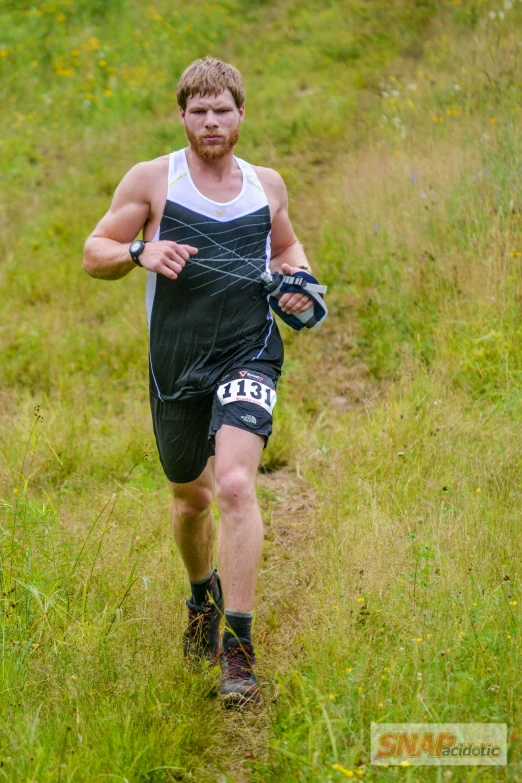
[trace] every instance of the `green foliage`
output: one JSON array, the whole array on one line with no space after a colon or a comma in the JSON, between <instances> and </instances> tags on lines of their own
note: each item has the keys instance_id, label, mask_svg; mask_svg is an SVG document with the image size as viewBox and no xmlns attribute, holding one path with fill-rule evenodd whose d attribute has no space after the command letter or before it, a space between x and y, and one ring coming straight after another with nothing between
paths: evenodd
<instances>
[{"instance_id":1,"label":"green foliage","mask_svg":"<svg viewBox=\"0 0 522 783\"><path fill-rule=\"evenodd\" d=\"M510 729L520 722L519 519L520 499L521 247L519 4L465 1L444 9L431 2L334 0L267 2L79 2L4 2L0 11L0 70L3 123L0 156L2 179L0 382L0 530L1 668L0 772L16 782L96 779L288 781L434 779L427 771L369 767L368 740L370 721L438 720L507 722ZM329 292L330 319L316 335L285 334L288 360L278 392L274 434L262 460L269 488L261 494L269 548L278 555L265 570L258 625L261 671L278 682L278 697L263 718L224 720L214 700L216 682L213 674L190 675L182 668L180 642L186 587L168 529L168 495L155 453L147 404L147 341L140 271L117 283L94 282L81 272L82 242L105 211L121 175L138 160L160 155L186 143L177 123L174 90L179 73L194 57L212 53L236 63L247 77L248 114L238 154L281 171L289 185L293 222ZM283 473L291 475L283 506L295 536L289 546L273 517ZM520 778L520 746L512 742L508 770L480 772L487 781ZM304 607L278 601L287 584L276 576L283 563ZM448 780L468 780L460 769Z\"/></svg>"}]
</instances>

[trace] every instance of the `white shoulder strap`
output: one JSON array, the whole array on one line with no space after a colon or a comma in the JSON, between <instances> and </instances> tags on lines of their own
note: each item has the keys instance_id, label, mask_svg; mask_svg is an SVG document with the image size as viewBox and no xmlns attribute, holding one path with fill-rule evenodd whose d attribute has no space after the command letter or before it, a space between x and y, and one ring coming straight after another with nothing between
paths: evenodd
<instances>
[{"instance_id":1,"label":"white shoulder strap","mask_svg":"<svg viewBox=\"0 0 522 783\"><path fill-rule=\"evenodd\" d=\"M169 194L174 184L184 177L186 173L183 163L182 155L181 151L170 152L169 159L168 189L167 194Z\"/></svg>"},{"instance_id":2,"label":"white shoulder strap","mask_svg":"<svg viewBox=\"0 0 522 783\"><path fill-rule=\"evenodd\" d=\"M250 185L255 187L265 195L265 191L252 165L246 161L239 158L235 158L238 164L242 170L246 180Z\"/></svg>"}]
</instances>

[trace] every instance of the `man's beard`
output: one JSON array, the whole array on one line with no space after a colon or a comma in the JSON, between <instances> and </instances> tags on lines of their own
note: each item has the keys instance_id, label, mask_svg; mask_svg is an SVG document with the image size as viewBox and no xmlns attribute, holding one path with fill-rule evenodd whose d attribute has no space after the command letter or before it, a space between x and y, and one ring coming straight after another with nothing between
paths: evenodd
<instances>
[{"instance_id":1,"label":"man's beard","mask_svg":"<svg viewBox=\"0 0 522 783\"><path fill-rule=\"evenodd\" d=\"M198 134L191 131L185 125L186 134L191 147L197 155L205 160L210 161L219 159L230 153L240 137L240 127L238 123L237 127L232 130L228 134L218 133L213 134L222 138L221 143L214 143L210 144L205 141L204 136L213 135L208 131Z\"/></svg>"}]
</instances>

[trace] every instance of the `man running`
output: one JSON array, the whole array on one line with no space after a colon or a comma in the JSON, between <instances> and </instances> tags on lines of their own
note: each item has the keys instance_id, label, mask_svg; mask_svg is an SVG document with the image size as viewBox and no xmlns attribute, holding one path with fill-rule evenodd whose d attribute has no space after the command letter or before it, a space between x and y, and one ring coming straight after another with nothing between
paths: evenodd
<instances>
[{"instance_id":1,"label":"man running","mask_svg":"<svg viewBox=\"0 0 522 783\"><path fill-rule=\"evenodd\" d=\"M189 577L192 593L187 603L189 619L184 635L184 655L221 662L221 696L228 705L260 700L251 630L256 580L262 554L263 524L255 493L255 479L261 454L270 436L277 384L283 361L283 345L259 276L268 269L290 274L310 266L288 218L286 188L278 172L251 165L233 155L245 114L245 87L240 73L232 66L211 57L193 62L184 72L176 89L180 115L190 146L133 167L118 185L110 208L85 243L84 268L91 277L114 281L140 266L148 271L146 298L150 341L150 402L158 452L173 495L172 518L174 536ZM301 313L310 307L310 298L301 293L286 293L278 302L285 313ZM220 514L217 548L220 575L213 567L215 525L211 510L214 491ZM224 613L225 627L221 645L220 620ZM143 229L143 241L134 239Z\"/></svg>"}]
</instances>

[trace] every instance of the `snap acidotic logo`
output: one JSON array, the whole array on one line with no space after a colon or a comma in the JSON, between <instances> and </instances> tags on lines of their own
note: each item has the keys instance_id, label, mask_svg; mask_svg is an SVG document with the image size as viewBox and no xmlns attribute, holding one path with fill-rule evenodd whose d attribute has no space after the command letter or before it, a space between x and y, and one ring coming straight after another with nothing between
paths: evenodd
<instances>
[{"instance_id":1,"label":"snap acidotic logo","mask_svg":"<svg viewBox=\"0 0 522 783\"><path fill-rule=\"evenodd\" d=\"M498 723L483 724L385 724L371 723L371 763L375 765L493 765L498 766L507 764L507 725Z\"/></svg>"}]
</instances>

